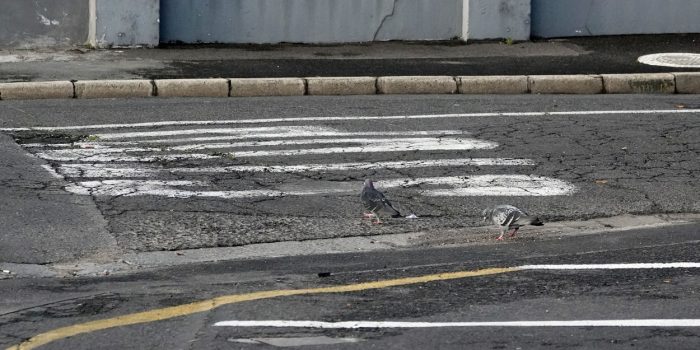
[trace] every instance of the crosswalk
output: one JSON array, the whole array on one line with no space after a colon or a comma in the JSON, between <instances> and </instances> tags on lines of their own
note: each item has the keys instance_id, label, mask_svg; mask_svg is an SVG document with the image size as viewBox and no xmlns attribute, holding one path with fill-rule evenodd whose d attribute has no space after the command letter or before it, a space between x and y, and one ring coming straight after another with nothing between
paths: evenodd
<instances>
[{"instance_id":1,"label":"crosswalk","mask_svg":"<svg viewBox=\"0 0 700 350\"><path fill-rule=\"evenodd\" d=\"M464 157L468 152L496 150L500 145L493 141L474 138L466 131L454 129L430 130L348 130L301 118L277 119L273 118L225 123L216 120L187 122L168 121L146 123L35 128L31 131L81 133L83 138L67 142L25 142L22 147L52 165L46 168L71 183L64 189L75 194L98 196L156 196L174 198L190 198L195 197L228 199L266 197L307 196L355 193L359 187L358 181L309 184L305 186L284 186L260 188L240 188L229 181L210 181L211 176L225 177L228 173L252 177L261 174L339 173L353 171L401 170L405 177L375 179L379 188L418 188L421 195L433 197L488 196L555 196L572 194L577 190L573 184L550 177L521 173L519 168L536 165L532 159L510 158ZM514 167L514 173L436 176L410 175L416 169L442 169L444 173L455 167L485 167ZM395 160L378 159L373 161L372 156L401 159L404 154L411 154L413 159ZM348 157L355 161L337 162ZM304 163L310 156L316 161ZM13 130L19 134L26 130ZM435 152L442 154L435 159Z\"/></svg>"}]
</instances>

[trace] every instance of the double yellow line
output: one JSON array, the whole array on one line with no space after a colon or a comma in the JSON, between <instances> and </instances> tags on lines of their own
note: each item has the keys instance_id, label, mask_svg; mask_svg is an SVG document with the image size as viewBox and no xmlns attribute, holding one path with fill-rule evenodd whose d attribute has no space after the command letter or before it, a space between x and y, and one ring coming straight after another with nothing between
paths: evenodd
<instances>
[{"instance_id":1,"label":"double yellow line","mask_svg":"<svg viewBox=\"0 0 700 350\"><path fill-rule=\"evenodd\" d=\"M303 289L281 290L273 290L223 296L211 299L175 306L157 309L78 324L59 328L35 335L29 339L18 344L10 346L5 350L22 350L33 349L51 342L81 334L118 327L158 321L211 310L220 306L237 303L279 297L297 295L352 292L440 281L506 273L521 270L518 266L508 268L493 268L426 275L420 276L337 286Z\"/></svg>"}]
</instances>

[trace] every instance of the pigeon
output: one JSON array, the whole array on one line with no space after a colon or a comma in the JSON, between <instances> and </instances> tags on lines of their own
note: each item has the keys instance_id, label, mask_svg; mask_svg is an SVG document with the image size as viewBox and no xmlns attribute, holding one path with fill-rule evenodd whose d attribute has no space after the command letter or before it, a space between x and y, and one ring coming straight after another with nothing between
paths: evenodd
<instances>
[{"instance_id":1,"label":"pigeon","mask_svg":"<svg viewBox=\"0 0 700 350\"><path fill-rule=\"evenodd\" d=\"M512 229L512 231L508 236L513 237L521 226L527 225L540 226L545 224L537 217L528 215L526 212L516 207L509 205L497 205L491 208L484 209L482 213L484 221L491 219L493 223L499 226L501 231L497 240L503 240L503 235L508 231Z\"/></svg>"},{"instance_id":2,"label":"pigeon","mask_svg":"<svg viewBox=\"0 0 700 350\"><path fill-rule=\"evenodd\" d=\"M380 224L382 223L378 216L379 212L390 215L393 219L402 216L392 205L389 200L385 198L384 194L377 190L374 186L372 180L367 179L364 182L363 188L361 192L360 197L365 208L369 212L364 214L365 217L370 218L374 217L377 221L374 224Z\"/></svg>"}]
</instances>

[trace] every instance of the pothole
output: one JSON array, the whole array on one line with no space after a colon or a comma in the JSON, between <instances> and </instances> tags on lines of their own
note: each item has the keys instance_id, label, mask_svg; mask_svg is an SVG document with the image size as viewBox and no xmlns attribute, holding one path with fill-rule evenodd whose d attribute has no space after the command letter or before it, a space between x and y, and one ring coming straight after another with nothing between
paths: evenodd
<instances>
[{"instance_id":1,"label":"pothole","mask_svg":"<svg viewBox=\"0 0 700 350\"><path fill-rule=\"evenodd\" d=\"M658 66L682 68L700 68L700 54L688 53L659 53L655 54L645 55L638 58L639 62L644 64Z\"/></svg>"}]
</instances>

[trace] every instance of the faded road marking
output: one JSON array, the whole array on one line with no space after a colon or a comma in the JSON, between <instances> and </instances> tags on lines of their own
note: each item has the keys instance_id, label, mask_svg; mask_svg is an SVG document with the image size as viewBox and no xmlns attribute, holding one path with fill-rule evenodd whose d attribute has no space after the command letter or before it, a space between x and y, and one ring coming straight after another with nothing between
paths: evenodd
<instances>
[{"instance_id":1,"label":"faded road marking","mask_svg":"<svg viewBox=\"0 0 700 350\"><path fill-rule=\"evenodd\" d=\"M442 273L411 277L336 286L304 289L264 291L223 296L203 301L130 314L63 327L39 334L19 344L8 347L6 350L22 350L33 349L51 342L77 335L117 327L158 321L208 311L224 305L286 296L353 292L417 284L507 273L511 272L524 271L524 267L531 270L546 266L550 267L559 266L566 270L573 266L583 269L587 266L604 266L595 264L591 265L581 264L581 265L524 265L520 267L493 268ZM700 267L700 263L692 262L679 262L675 263L667 263L613 264L628 269L663 268Z\"/></svg>"},{"instance_id":2,"label":"faded road marking","mask_svg":"<svg viewBox=\"0 0 700 350\"><path fill-rule=\"evenodd\" d=\"M639 114L677 114L700 113L700 109L662 109L660 110L612 110L578 111L530 112L498 112L443 114L409 115L379 116L351 116L329 117L303 117L281 118L244 119L232 120L174 121L131 123L68 126L36 127L0 128L0 131L28 131L32 130L43 131L77 130L110 129L170 126L207 125L254 124L292 122L335 121L374 120L399 120L422 119L461 118L496 117L527 117L550 116L573 116Z\"/></svg>"},{"instance_id":3,"label":"faded road marking","mask_svg":"<svg viewBox=\"0 0 700 350\"><path fill-rule=\"evenodd\" d=\"M245 142L186 145L158 148L150 147L111 148L107 147L72 149L52 149L36 153L38 157L46 160L63 161L84 161L89 158L100 157L106 162L121 156L109 156L116 153L186 151L210 149L233 149L243 147L256 147L279 146L333 144L349 144L354 146L315 148L304 148L256 151L237 151L226 153L232 157L293 156L312 154L362 153L400 152L411 151L493 149L499 146L495 142L466 138L458 138L446 137L444 138L394 138L374 139L360 138L344 139L340 138L332 139L295 139Z\"/></svg>"},{"instance_id":4,"label":"faded road marking","mask_svg":"<svg viewBox=\"0 0 700 350\"><path fill-rule=\"evenodd\" d=\"M304 328L335 329L387 328L433 328L456 327L700 327L700 319L624 319L622 320L581 320L543 321L506 321L484 322L412 322L390 321L350 321L334 322L278 320L241 321L237 320L216 322L213 326L244 327L266 327L289 328L293 327Z\"/></svg>"},{"instance_id":5,"label":"faded road marking","mask_svg":"<svg viewBox=\"0 0 700 350\"><path fill-rule=\"evenodd\" d=\"M421 276L345 285L338 286L291 290L275 290L229 295L192 303L125 315L63 327L39 334L21 343L6 348L6 350L24 350L33 349L57 340L63 339L77 335L118 327L164 320L193 314L208 311L223 305L287 296L316 294L353 292L376 289L464 278L500 274L519 270L515 268L491 268L485 269L434 274Z\"/></svg>"},{"instance_id":6,"label":"faded road marking","mask_svg":"<svg viewBox=\"0 0 700 350\"><path fill-rule=\"evenodd\" d=\"M226 199L264 197L304 196L323 195L334 193L356 193L356 183L352 182L334 183L332 188L319 186L301 190L285 190L281 189L263 190L191 190L175 188L176 186L185 187L209 187L208 183L200 181L174 180L163 181L159 180L100 180L96 181L82 181L67 185L64 189L69 192L84 195L111 196L139 196L148 195L175 198L209 197ZM475 175L467 176L413 178L406 178L377 181L377 187L381 188L437 186L448 186L448 188L419 189L420 194L427 196L500 196L504 195L535 196L544 196L567 195L576 191L576 187L564 181L546 177L522 175Z\"/></svg>"},{"instance_id":7,"label":"faded road marking","mask_svg":"<svg viewBox=\"0 0 700 350\"><path fill-rule=\"evenodd\" d=\"M673 263L632 263L610 264L570 264L548 265L524 265L519 267L519 269L526 270L579 270L592 269L596 270L617 269L657 269L680 268L700 268L700 263L690 262L677 262Z\"/></svg>"},{"instance_id":8,"label":"faded road marking","mask_svg":"<svg viewBox=\"0 0 700 350\"><path fill-rule=\"evenodd\" d=\"M476 166L532 166L536 163L530 159L496 158L462 158L460 159L433 159L408 161L360 162L316 164L280 165L244 165L213 167L188 167L166 168L144 167L122 167L111 164L61 164L58 168L58 173L65 176L72 177L107 178L152 177L162 173L194 173L199 174L220 173L255 172L286 173L315 172L382 169L397 169L437 167Z\"/></svg>"}]
</instances>

